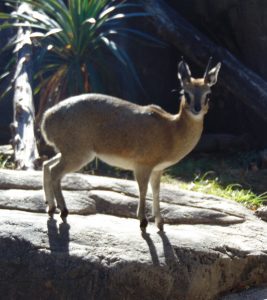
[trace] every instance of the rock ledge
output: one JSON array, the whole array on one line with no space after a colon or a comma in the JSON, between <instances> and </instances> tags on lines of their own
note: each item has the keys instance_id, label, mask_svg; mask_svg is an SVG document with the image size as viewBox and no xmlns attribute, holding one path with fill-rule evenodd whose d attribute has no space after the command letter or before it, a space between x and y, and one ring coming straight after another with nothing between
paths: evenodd
<instances>
[{"instance_id":1,"label":"rock ledge","mask_svg":"<svg viewBox=\"0 0 267 300\"><path fill-rule=\"evenodd\" d=\"M183 191L170 186L162 186L162 212L166 221L165 232L159 233L153 223L149 224L147 234L141 234L135 215L138 194L135 182L76 174L71 174L64 179L63 186L67 204L71 213L66 223L62 223L58 215L53 220L47 217L42 197L41 172L31 172L0 170L0 290L7 299L167 299L216 299L229 292L267 284L267 224L258 218L250 211L232 201L191 192ZM150 214L151 198L148 202L148 214Z\"/></svg>"}]
</instances>

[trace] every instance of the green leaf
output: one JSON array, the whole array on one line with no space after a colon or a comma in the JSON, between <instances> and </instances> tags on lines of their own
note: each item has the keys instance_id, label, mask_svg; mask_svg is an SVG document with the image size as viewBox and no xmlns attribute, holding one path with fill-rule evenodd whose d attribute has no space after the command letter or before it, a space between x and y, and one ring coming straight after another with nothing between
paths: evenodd
<instances>
[{"instance_id":1,"label":"green leaf","mask_svg":"<svg viewBox=\"0 0 267 300\"><path fill-rule=\"evenodd\" d=\"M10 72L6 72L2 74L1 73L0 80L1 80L5 78L9 75L10 75Z\"/></svg>"},{"instance_id":2,"label":"green leaf","mask_svg":"<svg viewBox=\"0 0 267 300\"><path fill-rule=\"evenodd\" d=\"M9 19L7 20L12 19L10 15L10 14L5 13L1 12L0 13L0 19L4 20Z\"/></svg>"},{"instance_id":3,"label":"green leaf","mask_svg":"<svg viewBox=\"0 0 267 300\"><path fill-rule=\"evenodd\" d=\"M131 18L135 17L139 17L150 16L150 14L145 12L141 12L137 13L119 13L115 15L111 16L113 17L108 18L106 22L110 22L114 20L123 19Z\"/></svg>"},{"instance_id":4,"label":"green leaf","mask_svg":"<svg viewBox=\"0 0 267 300\"><path fill-rule=\"evenodd\" d=\"M136 69L127 51L116 42L116 38L120 37L142 42L150 46L157 46L162 45L157 39L142 30L126 26L125 19L149 17L148 13L142 11L142 6L135 1L91 0L68 0L66 5L63 0L23 0L23 3L27 3L32 9L16 12L9 14L0 13L0 17L5 21L0 27L2 29L7 28L30 27L32 31L29 37L37 42L33 43L37 49L34 53L33 59L34 71L35 93L54 95L58 98L83 92L88 88L88 79L92 87L95 82L100 86L99 79L105 77L106 73L105 69L107 65L105 53L109 51L124 67L126 71L130 73L135 81L141 86ZM4 48L13 47L19 43L19 39L14 39ZM5 0L10 4L15 6L18 2L15 0ZM94 80L95 75L98 79Z\"/></svg>"},{"instance_id":5,"label":"green leaf","mask_svg":"<svg viewBox=\"0 0 267 300\"><path fill-rule=\"evenodd\" d=\"M54 28L52 29L44 35L46 36L44 37L48 37L48 36L56 34L63 31L61 28Z\"/></svg>"}]
</instances>

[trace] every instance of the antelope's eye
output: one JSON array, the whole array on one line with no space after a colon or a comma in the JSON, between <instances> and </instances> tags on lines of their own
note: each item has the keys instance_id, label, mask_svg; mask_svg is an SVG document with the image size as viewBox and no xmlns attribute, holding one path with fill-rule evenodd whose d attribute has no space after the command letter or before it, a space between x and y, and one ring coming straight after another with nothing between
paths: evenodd
<instances>
[{"instance_id":1,"label":"antelope's eye","mask_svg":"<svg viewBox=\"0 0 267 300\"><path fill-rule=\"evenodd\" d=\"M191 99L189 93L185 92L184 91L184 95L188 104L190 105L191 101Z\"/></svg>"}]
</instances>

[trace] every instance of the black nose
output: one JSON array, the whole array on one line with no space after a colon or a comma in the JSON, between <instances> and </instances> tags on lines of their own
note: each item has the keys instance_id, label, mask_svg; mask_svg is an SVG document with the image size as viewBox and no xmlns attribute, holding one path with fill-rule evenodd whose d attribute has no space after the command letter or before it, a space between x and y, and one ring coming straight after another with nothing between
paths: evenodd
<instances>
[{"instance_id":1,"label":"black nose","mask_svg":"<svg viewBox=\"0 0 267 300\"><path fill-rule=\"evenodd\" d=\"M195 112L199 113L201 111L201 107L200 103L195 103L194 108Z\"/></svg>"}]
</instances>

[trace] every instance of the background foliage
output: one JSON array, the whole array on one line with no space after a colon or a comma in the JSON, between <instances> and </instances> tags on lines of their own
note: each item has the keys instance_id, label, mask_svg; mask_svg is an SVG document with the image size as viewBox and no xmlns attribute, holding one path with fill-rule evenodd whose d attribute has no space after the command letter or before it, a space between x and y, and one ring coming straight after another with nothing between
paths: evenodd
<instances>
[{"instance_id":1,"label":"background foliage","mask_svg":"<svg viewBox=\"0 0 267 300\"><path fill-rule=\"evenodd\" d=\"M130 73L133 79L141 86L135 67L129 55L121 44L121 39L134 39L153 46L162 46L163 43L141 30L127 26L127 20L149 16L136 1L96 0L69 0L66 5L63 0L24 0L22 5L28 5L25 10L19 11L15 9L16 0L6 0L9 4L14 6L14 11L9 14L0 12L0 18L7 20L1 25L2 29L8 28L29 27L33 30L28 37L29 42L34 46L33 60L35 88L34 93L40 96L39 112L37 116L37 122L47 107L69 96L94 91L105 91L105 80L111 82L116 86L115 71L111 66L107 57L108 53L115 57L122 65L126 74ZM15 47L15 52L19 51L19 40L13 38L7 47ZM9 63L6 70L2 77L8 75L10 71Z\"/></svg>"}]
</instances>

